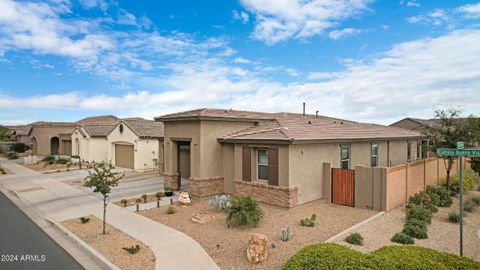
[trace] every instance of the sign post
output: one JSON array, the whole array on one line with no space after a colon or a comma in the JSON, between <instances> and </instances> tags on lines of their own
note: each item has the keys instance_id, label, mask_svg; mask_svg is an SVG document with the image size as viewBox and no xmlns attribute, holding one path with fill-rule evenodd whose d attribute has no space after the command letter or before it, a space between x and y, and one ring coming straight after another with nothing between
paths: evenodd
<instances>
[{"instance_id":1,"label":"sign post","mask_svg":"<svg viewBox=\"0 0 480 270\"><path fill-rule=\"evenodd\" d=\"M460 181L460 256L463 256L463 212L464 214L463 207L463 157L480 157L480 150L464 149L464 142L457 142L457 149L449 148L437 148L437 156L454 156L459 157L460 173L459 171Z\"/></svg>"}]
</instances>

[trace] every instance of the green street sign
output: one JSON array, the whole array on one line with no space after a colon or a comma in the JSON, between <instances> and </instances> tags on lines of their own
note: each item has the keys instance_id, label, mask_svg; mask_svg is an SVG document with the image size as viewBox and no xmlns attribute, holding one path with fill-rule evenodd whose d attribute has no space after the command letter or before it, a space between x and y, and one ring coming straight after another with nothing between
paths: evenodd
<instances>
[{"instance_id":1,"label":"green street sign","mask_svg":"<svg viewBox=\"0 0 480 270\"><path fill-rule=\"evenodd\" d=\"M460 149L442 148L438 148L437 151L437 155L440 156L456 156L475 157L480 157L480 150L466 149Z\"/></svg>"},{"instance_id":2,"label":"green street sign","mask_svg":"<svg viewBox=\"0 0 480 270\"><path fill-rule=\"evenodd\" d=\"M463 141L459 141L458 143L457 141L457 149L461 149L462 151L464 148L464 142Z\"/></svg>"}]
</instances>

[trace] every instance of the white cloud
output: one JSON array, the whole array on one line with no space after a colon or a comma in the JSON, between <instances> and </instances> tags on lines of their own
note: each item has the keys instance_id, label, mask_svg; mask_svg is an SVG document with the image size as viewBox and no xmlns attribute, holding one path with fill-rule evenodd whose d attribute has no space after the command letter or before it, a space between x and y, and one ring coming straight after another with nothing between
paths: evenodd
<instances>
[{"instance_id":1,"label":"white cloud","mask_svg":"<svg viewBox=\"0 0 480 270\"><path fill-rule=\"evenodd\" d=\"M337 72L310 72L307 77L307 79L312 80L321 80L332 79L337 77L341 74Z\"/></svg>"},{"instance_id":2,"label":"white cloud","mask_svg":"<svg viewBox=\"0 0 480 270\"><path fill-rule=\"evenodd\" d=\"M83 8L88 9L98 8L104 11L108 9L108 6L107 1L103 0L79 0L79 2Z\"/></svg>"},{"instance_id":3,"label":"white cloud","mask_svg":"<svg viewBox=\"0 0 480 270\"><path fill-rule=\"evenodd\" d=\"M447 10L440 9L436 9L434 10L420 15L409 17L406 19L408 23L415 24L417 23L434 25L435 26L440 26L444 24L448 23L452 21L452 19Z\"/></svg>"},{"instance_id":4,"label":"white cloud","mask_svg":"<svg viewBox=\"0 0 480 270\"><path fill-rule=\"evenodd\" d=\"M252 63L252 61L244 58L242 57L236 57L233 61L233 63L240 64L248 64Z\"/></svg>"},{"instance_id":5,"label":"white cloud","mask_svg":"<svg viewBox=\"0 0 480 270\"><path fill-rule=\"evenodd\" d=\"M421 4L416 1L408 1L406 5L408 6L406 7L421 7Z\"/></svg>"},{"instance_id":6,"label":"white cloud","mask_svg":"<svg viewBox=\"0 0 480 270\"><path fill-rule=\"evenodd\" d=\"M290 68L286 68L285 70L289 76L293 77L297 77L301 75L301 74L298 70Z\"/></svg>"},{"instance_id":7,"label":"white cloud","mask_svg":"<svg viewBox=\"0 0 480 270\"><path fill-rule=\"evenodd\" d=\"M136 26L137 24L137 17L130 13L125 10L121 9L119 12L117 21L119 24L126 25L132 25Z\"/></svg>"},{"instance_id":8,"label":"white cloud","mask_svg":"<svg viewBox=\"0 0 480 270\"><path fill-rule=\"evenodd\" d=\"M363 32L364 31L360 29L350 28L346 28L344 29L338 30L334 30L330 32L328 36L329 36L330 39L336 40L340 39L354 36L359 34Z\"/></svg>"},{"instance_id":9,"label":"white cloud","mask_svg":"<svg viewBox=\"0 0 480 270\"><path fill-rule=\"evenodd\" d=\"M369 0L314 0L310 1L292 0L277 1L275 0L241 0L240 2L245 8L256 16L255 29L254 27L253 37L270 45L293 38L296 39L306 39L316 35L319 35L336 26L342 21L351 18L360 14L368 9L367 5L373 1Z\"/></svg>"},{"instance_id":10,"label":"white cloud","mask_svg":"<svg viewBox=\"0 0 480 270\"><path fill-rule=\"evenodd\" d=\"M245 11L240 11L234 10L232 11L233 15L233 19L236 20L243 22L241 23L243 24L247 24L249 21L249 17L248 13L244 12Z\"/></svg>"},{"instance_id":11,"label":"white cloud","mask_svg":"<svg viewBox=\"0 0 480 270\"><path fill-rule=\"evenodd\" d=\"M480 18L480 1L479 3L473 4L468 4L461 6L457 9L458 11L459 12L463 14L468 18Z\"/></svg>"}]
</instances>

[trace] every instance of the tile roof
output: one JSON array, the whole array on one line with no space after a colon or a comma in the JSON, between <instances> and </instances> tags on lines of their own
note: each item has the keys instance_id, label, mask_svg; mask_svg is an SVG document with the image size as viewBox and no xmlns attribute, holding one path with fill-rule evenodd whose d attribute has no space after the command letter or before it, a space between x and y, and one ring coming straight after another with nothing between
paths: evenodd
<instances>
[{"instance_id":1,"label":"tile roof","mask_svg":"<svg viewBox=\"0 0 480 270\"><path fill-rule=\"evenodd\" d=\"M275 114L271 113L258 112L248 111L244 111L228 109L219 109L203 108L194 110L176 113L169 114L157 117L155 117L155 120L165 122L169 121L188 120L203 120L201 119L210 120L251 120L271 120L275 119Z\"/></svg>"},{"instance_id":2,"label":"tile roof","mask_svg":"<svg viewBox=\"0 0 480 270\"><path fill-rule=\"evenodd\" d=\"M85 124L87 125L82 125L82 127L85 131L86 133L92 137L106 137L116 126L116 124Z\"/></svg>"},{"instance_id":3,"label":"tile roof","mask_svg":"<svg viewBox=\"0 0 480 270\"><path fill-rule=\"evenodd\" d=\"M322 116L307 115L286 113L277 113L274 121L269 121L265 123L223 136L218 140L223 141L248 140L293 142L296 141L337 141L346 140L379 139L408 138L417 138L422 136L420 133L395 127L390 127L374 124L361 123L339 119Z\"/></svg>"},{"instance_id":4,"label":"tile roof","mask_svg":"<svg viewBox=\"0 0 480 270\"><path fill-rule=\"evenodd\" d=\"M120 120L118 117L111 115L105 115L101 116L95 116L84 118L76 122L76 123L81 125L94 124L116 124L120 122Z\"/></svg>"},{"instance_id":5,"label":"tile roof","mask_svg":"<svg viewBox=\"0 0 480 270\"><path fill-rule=\"evenodd\" d=\"M122 119L122 123L129 127L136 135L142 138L164 138L164 127L163 123L151 120L147 120L142 118L125 118L127 119Z\"/></svg>"}]
</instances>

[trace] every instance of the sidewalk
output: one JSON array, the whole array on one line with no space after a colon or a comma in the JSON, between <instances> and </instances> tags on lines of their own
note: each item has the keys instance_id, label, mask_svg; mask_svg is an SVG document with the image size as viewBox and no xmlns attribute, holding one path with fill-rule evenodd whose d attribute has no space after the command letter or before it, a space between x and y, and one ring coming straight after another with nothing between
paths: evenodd
<instances>
[{"instance_id":1,"label":"sidewalk","mask_svg":"<svg viewBox=\"0 0 480 270\"><path fill-rule=\"evenodd\" d=\"M167 226L131 212L113 204L109 204L107 211L107 222L115 227L149 246L156 256L156 269L219 269L215 263L198 243L188 236ZM82 191L55 179L6 160L0 160L2 165L17 175L4 178L0 178L0 183L9 189L19 192L23 199L28 201L45 215L58 222L87 215L93 215L101 219L103 210L102 201L90 192ZM24 191L29 189L33 191Z\"/></svg>"}]
</instances>

